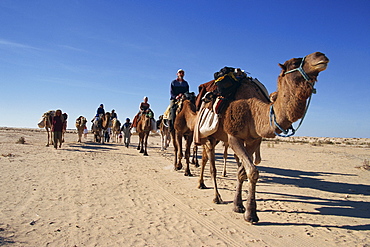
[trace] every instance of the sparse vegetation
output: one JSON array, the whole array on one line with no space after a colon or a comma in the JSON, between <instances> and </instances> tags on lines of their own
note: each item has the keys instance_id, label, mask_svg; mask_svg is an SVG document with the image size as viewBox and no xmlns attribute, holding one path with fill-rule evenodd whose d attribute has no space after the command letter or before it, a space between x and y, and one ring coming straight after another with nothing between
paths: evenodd
<instances>
[{"instance_id":1,"label":"sparse vegetation","mask_svg":"<svg viewBox=\"0 0 370 247\"><path fill-rule=\"evenodd\" d=\"M357 168L366 170L370 170L369 160L366 159L362 162L364 163L360 166L355 167Z\"/></svg>"},{"instance_id":2,"label":"sparse vegetation","mask_svg":"<svg viewBox=\"0 0 370 247\"><path fill-rule=\"evenodd\" d=\"M17 140L16 144L24 144L25 142L25 138L24 137L20 137L18 141Z\"/></svg>"}]
</instances>

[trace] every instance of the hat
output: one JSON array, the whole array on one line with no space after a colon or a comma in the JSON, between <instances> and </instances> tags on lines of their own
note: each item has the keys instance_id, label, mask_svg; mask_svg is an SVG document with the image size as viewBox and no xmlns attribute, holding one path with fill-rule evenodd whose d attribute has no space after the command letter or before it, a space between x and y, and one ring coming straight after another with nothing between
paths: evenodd
<instances>
[{"instance_id":1,"label":"hat","mask_svg":"<svg viewBox=\"0 0 370 247\"><path fill-rule=\"evenodd\" d=\"M100 106L103 106L103 104L100 104Z\"/></svg>"},{"instance_id":2,"label":"hat","mask_svg":"<svg viewBox=\"0 0 370 247\"><path fill-rule=\"evenodd\" d=\"M181 72L185 72L184 71L183 69L179 69L177 72L177 73Z\"/></svg>"},{"instance_id":3,"label":"hat","mask_svg":"<svg viewBox=\"0 0 370 247\"><path fill-rule=\"evenodd\" d=\"M126 118L126 121L130 121L130 119L128 118Z\"/></svg>"}]
</instances>

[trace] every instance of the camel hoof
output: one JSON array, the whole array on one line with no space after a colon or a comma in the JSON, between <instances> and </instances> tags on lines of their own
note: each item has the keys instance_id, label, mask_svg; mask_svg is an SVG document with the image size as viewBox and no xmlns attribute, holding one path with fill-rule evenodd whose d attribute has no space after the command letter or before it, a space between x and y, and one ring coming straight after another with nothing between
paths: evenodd
<instances>
[{"instance_id":1,"label":"camel hoof","mask_svg":"<svg viewBox=\"0 0 370 247\"><path fill-rule=\"evenodd\" d=\"M148 154L146 153L144 153L144 156L148 156Z\"/></svg>"},{"instance_id":2,"label":"camel hoof","mask_svg":"<svg viewBox=\"0 0 370 247\"><path fill-rule=\"evenodd\" d=\"M223 202L223 201L220 196L216 196L213 200L214 203L217 204L222 204Z\"/></svg>"},{"instance_id":3,"label":"camel hoof","mask_svg":"<svg viewBox=\"0 0 370 247\"><path fill-rule=\"evenodd\" d=\"M198 186L198 189L208 189L207 186L206 187L204 183L200 183Z\"/></svg>"},{"instance_id":4,"label":"camel hoof","mask_svg":"<svg viewBox=\"0 0 370 247\"><path fill-rule=\"evenodd\" d=\"M137 147L137 150L140 150L140 147Z\"/></svg>"},{"instance_id":5,"label":"camel hoof","mask_svg":"<svg viewBox=\"0 0 370 247\"><path fill-rule=\"evenodd\" d=\"M142 151L141 149L139 153L144 153L143 149Z\"/></svg>"},{"instance_id":6,"label":"camel hoof","mask_svg":"<svg viewBox=\"0 0 370 247\"><path fill-rule=\"evenodd\" d=\"M176 166L175 164L175 169L176 171L181 170L183 166L181 165L183 164L177 164Z\"/></svg>"},{"instance_id":7,"label":"camel hoof","mask_svg":"<svg viewBox=\"0 0 370 247\"><path fill-rule=\"evenodd\" d=\"M256 213L255 212L253 213L247 213L247 211L244 215L244 217L245 221L250 222L248 223L254 224L258 223L259 219Z\"/></svg>"},{"instance_id":8,"label":"camel hoof","mask_svg":"<svg viewBox=\"0 0 370 247\"><path fill-rule=\"evenodd\" d=\"M185 171L184 176L194 176L190 173L192 172L186 172Z\"/></svg>"},{"instance_id":9,"label":"camel hoof","mask_svg":"<svg viewBox=\"0 0 370 247\"><path fill-rule=\"evenodd\" d=\"M241 206L235 206L233 209L234 212L239 213L244 213L245 212L245 208L242 204Z\"/></svg>"}]
</instances>

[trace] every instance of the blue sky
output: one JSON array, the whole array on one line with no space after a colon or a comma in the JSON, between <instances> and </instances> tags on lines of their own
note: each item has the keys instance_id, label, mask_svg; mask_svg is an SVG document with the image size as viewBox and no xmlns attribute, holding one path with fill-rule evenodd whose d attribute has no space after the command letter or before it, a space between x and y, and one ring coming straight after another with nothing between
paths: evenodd
<instances>
[{"instance_id":1,"label":"blue sky","mask_svg":"<svg viewBox=\"0 0 370 247\"><path fill-rule=\"evenodd\" d=\"M0 81L1 91L0 126L37 128L37 123L43 112L58 108L69 115L68 128L74 128L74 120L81 114L91 120L101 102L108 111L115 109L120 119L133 118L143 97L147 95L156 117L164 112L169 102L169 84L176 76L176 71L180 68L185 69L185 79L189 82L191 91L197 92L198 85L213 79L213 73L225 66L240 67L261 81L271 93L275 91L277 78L280 71L278 64L294 57L302 57L316 51L324 52L331 59L328 68L320 74L316 85L317 93L313 98L305 120L297 133L298 136L341 137L370 137L370 76L366 74L370 69L370 0L341 1L247 1L176 1L100 1L0 0Z\"/></svg>"}]
</instances>

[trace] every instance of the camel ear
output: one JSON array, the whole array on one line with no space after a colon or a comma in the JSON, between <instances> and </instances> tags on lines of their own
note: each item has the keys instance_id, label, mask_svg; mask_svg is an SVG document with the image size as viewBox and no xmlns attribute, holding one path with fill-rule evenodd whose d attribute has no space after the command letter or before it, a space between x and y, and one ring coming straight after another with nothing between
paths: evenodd
<instances>
[{"instance_id":1,"label":"camel ear","mask_svg":"<svg viewBox=\"0 0 370 247\"><path fill-rule=\"evenodd\" d=\"M284 65L279 63L278 65L281 67L282 71L281 71L279 76L283 76L286 70L286 66Z\"/></svg>"}]
</instances>

